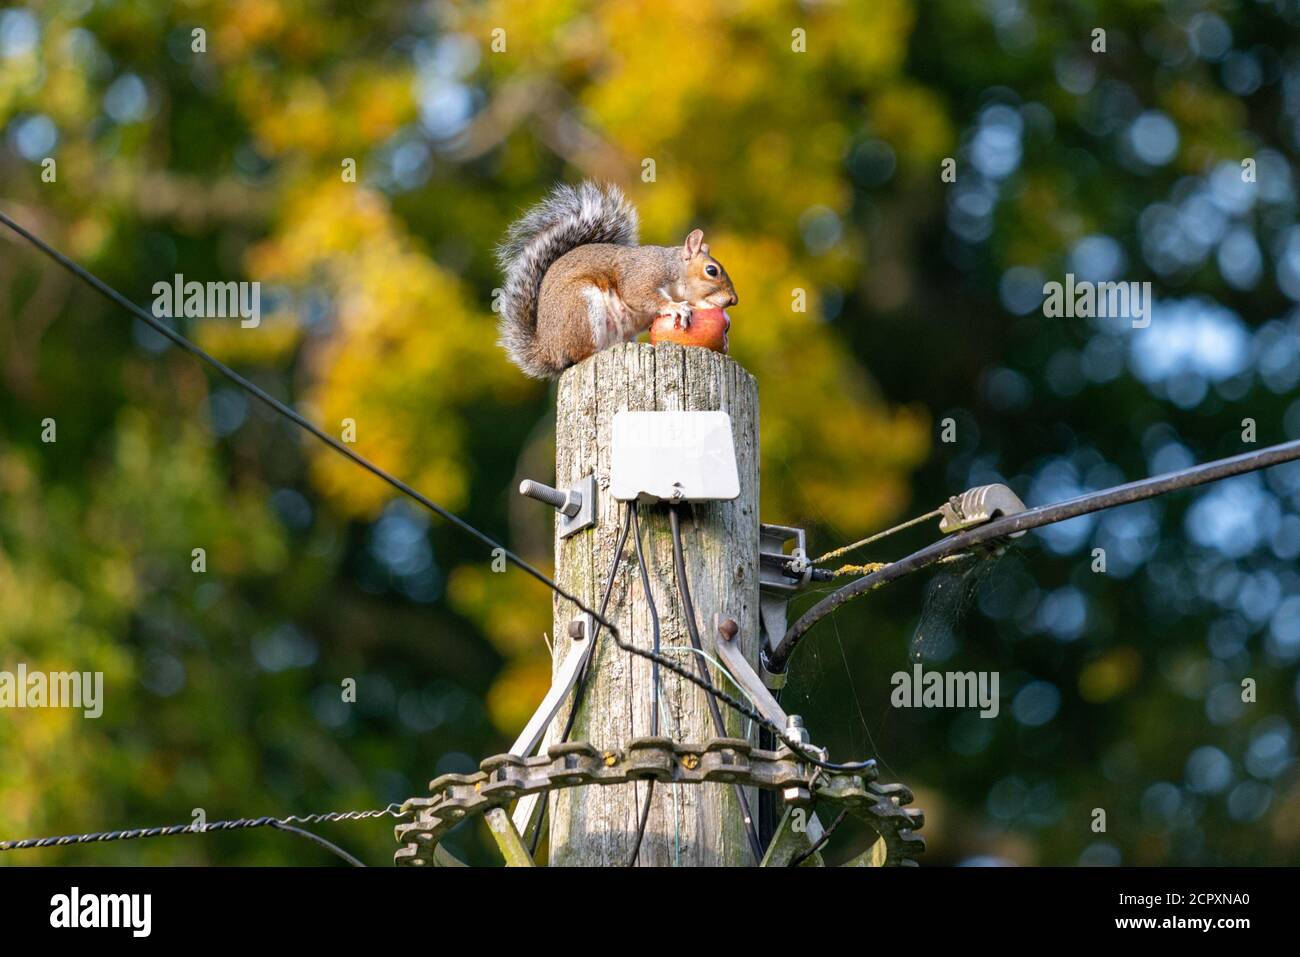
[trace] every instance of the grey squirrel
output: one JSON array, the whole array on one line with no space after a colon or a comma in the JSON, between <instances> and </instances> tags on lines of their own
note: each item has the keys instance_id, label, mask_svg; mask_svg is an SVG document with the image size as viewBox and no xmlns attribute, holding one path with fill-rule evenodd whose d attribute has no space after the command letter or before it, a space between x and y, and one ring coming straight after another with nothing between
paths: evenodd
<instances>
[{"instance_id":1,"label":"grey squirrel","mask_svg":"<svg viewBox=\"0 0 1300 957\"><path fill-rule=\"evenodd\" d=\"M723 308L737 304L737 296L727 272L710 254L700 229L691 230L682 246L637 246L638 218L635 210L616 186L585 182L578 186L558 185L545 199L510 226L497 254L506 279L500 303L499 341L512 361L529 376L552 379L570 366L605 348L634 338L661 315L672 315L676 325L689 325L693 308Z\"/></svg>"}]
</instances>

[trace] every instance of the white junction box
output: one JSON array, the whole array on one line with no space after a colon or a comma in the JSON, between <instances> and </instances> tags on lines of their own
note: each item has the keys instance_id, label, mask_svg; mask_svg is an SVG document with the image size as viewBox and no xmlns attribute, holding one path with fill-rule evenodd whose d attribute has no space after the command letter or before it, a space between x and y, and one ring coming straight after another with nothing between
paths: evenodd
<instances>
[{"instance_id":1,"label":"white junction box","mask_svg":"<svg viewBox=\"0 0 1300 957\"><path fill-rule=\"evenodd\" d=\"M612 427L611 494L617 500L670 501L734 500L739 494L739 479L730 416L724 411L621 411L615 414Z\"/></svg>"}]
</instances>

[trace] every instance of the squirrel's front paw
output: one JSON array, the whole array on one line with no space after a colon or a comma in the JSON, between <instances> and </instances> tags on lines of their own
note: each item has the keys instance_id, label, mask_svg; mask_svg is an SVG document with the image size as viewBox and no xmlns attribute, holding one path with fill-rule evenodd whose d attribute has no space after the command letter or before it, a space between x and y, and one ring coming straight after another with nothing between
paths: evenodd
<instances>
[{"instance_id":1,"label":"squirrel's front paw","mask_svg":"<svg viewBox=\"0 0 1300 957\"><path fill-rule=\"evenodd\" d=\"M674 328L682 329L689 328L693 311L691 305L686 302L670 302L661 310L660 315L673 317Z\"/></svg>"}]
</instances>

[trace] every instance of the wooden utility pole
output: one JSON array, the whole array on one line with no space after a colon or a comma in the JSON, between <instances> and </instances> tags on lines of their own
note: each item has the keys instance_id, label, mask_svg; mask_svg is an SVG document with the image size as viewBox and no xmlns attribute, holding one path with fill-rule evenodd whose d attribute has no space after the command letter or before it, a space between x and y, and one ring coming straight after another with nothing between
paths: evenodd
<instances>
[{"instance_id":1,"label":"wooden utility pole","mask_svg":"<svg viewBox=\"0 0 1300 957\"><path fill-rule=\"evenodd\" d=\"M702 348L631 343L601 352L565 372L558 385L556 437L556 486L568 489L593 472L599 488L594 526L562 539L557 521L555 561L558 582L599 610L629 504L609 495L612 416L622 410L726 411L731 418L741 492L736 500L677 505L688 585L704 650L715 659L716 618L733 618L740 626L739 640L750 663L757 663L759 624L759 422L756 380L731 358ZM751 846L736 789L725 783L655 786L638 860L642 866L753 864ZM549 858L552 865L620 866L629 863L648 786L647 782L611 787L587 787L558 791L549 798ZM570 738L610 751L621 751L631 739L652 734L652 663L620 649L604 632L595 646ZM660 619L662 653L698 674L700 656L692 651L673 561L668 505L642 504L639 513L649 584ZM703 742L719 736L705 691L661 668L659 734L683 742ZM627 640L649 650L652 643L651 607L643 591L633 532L628 538L613 574L614 582L606 616ZM554 607L556 667L569 652L569 625L579 615L571 603L557 597ZM726 736L756 739L756 728L723 705ZM568 721L568 705L552 725L546 743L555 742ZM713 683L738 696L715 665L709 665ZM746 791L750 811L757 813L756 794Z\"/></svg>"}]
</instances>

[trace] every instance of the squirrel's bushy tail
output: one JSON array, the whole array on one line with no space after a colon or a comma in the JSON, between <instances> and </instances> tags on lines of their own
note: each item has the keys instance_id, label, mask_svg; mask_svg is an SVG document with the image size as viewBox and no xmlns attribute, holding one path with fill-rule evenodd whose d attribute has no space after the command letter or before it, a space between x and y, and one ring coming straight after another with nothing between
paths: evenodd
<instances>
[{"instance_id":1,"label":"squirrel's bushy tail","mask_svg":"<svg viewBox=\"0 0 1300 957\"><path fill-rule=\"evenodd\" d=\"M510 226L498 251L498 260L506 278L500 306L499 341L513 362L529 375L540 378L552 377L558 370L551 368L538 352L536 337L538 299L545 272L557 259L578 246L596 243L631 245L637 244L638 221L636 212L618 187L586 181L577 186L558 185L545 199Z\"/></svg>"}]
</instances>

